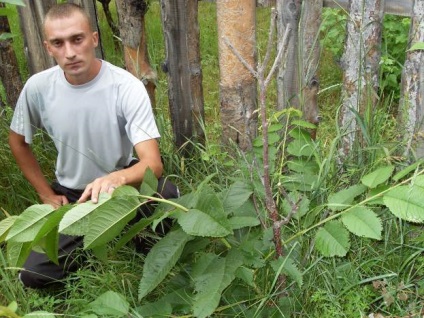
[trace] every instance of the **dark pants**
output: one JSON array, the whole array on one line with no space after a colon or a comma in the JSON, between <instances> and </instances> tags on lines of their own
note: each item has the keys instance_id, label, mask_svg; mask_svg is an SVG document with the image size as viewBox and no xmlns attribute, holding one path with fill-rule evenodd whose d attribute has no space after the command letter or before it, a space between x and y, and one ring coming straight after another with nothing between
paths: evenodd
<instances>
[{"instance_id":1,"label":"dark pants","mask_svg":"<svg viewBox=\"0 0 424 318\"><path fill-rule=\"evenodd\" d=\"M59 237L59 264L56 264L49 260L45 254L32 251L26 261L20 274L20 279L26 287L37 288L44 288L58 282L68 274L76 271L85 257L82 253L78 253L77 250L82 248L83 244L83 237L70 236L61 234ZM163 177L159 179L158 190L158 194L165 199L177 198L179 196L177 187ZM74 190L66 188L57 183L52 183L52 189L58 194L65 195L70 203L76 202L84 191L78 190ZM135 242L137 251L143 252L147 252L152 242L145 242L142 238L137 238L133 241ZM143 204L143 208L138 213L136 219L140 219L153 213L154 207ZM163 227L162 226L159 235L164 235L170 227L170 222Z\"/></svg>"}]
</instances>

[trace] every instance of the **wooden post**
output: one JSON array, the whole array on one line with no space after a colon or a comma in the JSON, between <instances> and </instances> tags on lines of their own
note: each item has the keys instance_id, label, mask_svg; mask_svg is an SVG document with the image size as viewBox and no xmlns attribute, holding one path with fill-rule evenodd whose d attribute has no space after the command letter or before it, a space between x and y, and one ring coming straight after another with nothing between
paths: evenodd
<instances>
[{"instance_id":1,"label":"wooden post","mask_svg":"<svg viewBox=\"0 0 424 318\"><path fill-rule=\"evenodd\" d=\"M202 84L202 72L200 60L200 47L199 42L200 38L198 20L198 0L161 0L161 11L165 42L166 56L166 60L162 67L168 76L168 93L171 118L176 146L180 147L195 137L203 141L204 135L201 123L204 122L204 106Z\"/></svg>"},{"instance_id":2,"label":"wooden post","mask_svg":"<svg viewBox=\"0 0 424 318\"><path fill-rule=\"evenodd\" d=\"M16 56L12 46L12 40L10 39L0 41L0 80L3 85L6 94L6 98L5 102L13 108L14 108L18 99L21 90L23 86L19 70ZM6 33L10 33L10 28L7 16L0 16L0 35ZM0 3L0 9L5 7L4 3Z\"/></svg>"},{"instance_id":3,"label":"wooden post","mask_svg":"<svg viewBox=\"0 0 424 318\"><path fill-rule=\"evenodd\" d=\"M47 11L56 1L54 0L25 0L26 6L18 6L18 10L20 18L20 25L24 40L24 49L30 75L37 73L55 65L54 59L50 57L44 48L43 41L44 33L42 24L43 22L44 16Z\"/></svg>"},{"instance_id":4,"label":"wooden post","mask_svg":"<svg viewBox=\"0 0 424 318\"><path fill-rule=\"evenodd\" d=\"M155 104L155 92L157 75L150 65L149 61L147 43L147 38L145 26L145 15L148 9L148 3L143 0L136 1L116 0L116 4L118 13L119 27L119 32L124 48L124 57L126 69L142 81L146 86L153 108Z\"/></svg>"},{"instance_id":5,"label":"wooden post","mask_svg":"<svg viewBox=\"0 0 424 318\"><path fill-rule=\"evenodd\" d=\"M420 158L424 157L424 127L423 123L424 117L424 94L423 90L424 72L424 50L415 50L413 51L408 51L402 74L402 89L399 107L399 120L402 134L401 137L406 144L404 155L408 155L411 150L415 151L416 157ZM412 21L409 36L409 42L411 46L419 42L424 42L424 0L415 0L413 6Z\"/></svg>"},{"instance_id":6,"label":"wooden post","mask_svg":"<svg viewBox=\"0 0 424 318\"><path fill-rule=\"evenodd\" d=\"M277 27L278 37L281 42L287 26L290 25L291 31L290 31L287 54L285 62L280 65L277 76L277 109L280 110L292 106L298 108L300 107L299 94L300 83L298 47L299 39L299 28L298 28L300 16L302 0L281 0L277 2L277 12L278 10Z\"/></svg>"},{"instance_id":7,"label":"wooden post","mask_svg":"<svg viewBox=\"0 0 424 318\"><path fill-rule=\"evenodd\" d=\"M378 74L379 70L381 37L381 28L382 24L384 0L364 0L358 1L350 0L349 19L347 25L347 35L345 43L344 53L342 57L342 66L344 70L343 89L343 103L340 113L340 124L343 135L340 150L340 155L345 158L353 147L355 141L361 141L360 134L357 123L357 114L364 115L366 111L372 112L373 108L377 101L377 94L379 82Z\"/></svg>"},{"instance_id":8,"label":"wooden post","mask_svg":"<svg viewBox=\"0 0 424 318\"><path fill-rule=\"evenodd\" d=\"M217 0L217 12L219 59L220 77L220 108L222 128L223 129L222 138L225 145L231 141L238 145L242 150L249 150L252 146L252 140L257 136L257 86L256 81L253 75L242 63L239 59L243 59L252 69L256 69L256 40L255 31L256 5L255 0L248 0L244 1L234 0ZM236 56L230 45L238 52L239 56Z\"/></svg>"}]
</instances>

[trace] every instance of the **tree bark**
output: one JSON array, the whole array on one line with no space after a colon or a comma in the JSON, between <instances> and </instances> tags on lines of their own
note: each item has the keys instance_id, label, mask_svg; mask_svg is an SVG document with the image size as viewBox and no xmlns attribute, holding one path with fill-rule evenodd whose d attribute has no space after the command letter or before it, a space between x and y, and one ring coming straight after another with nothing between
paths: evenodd
<instances>
[{"instance_id":1,"label":"tree bark","mask_svg":"<svg viewBox=\"0 0 424 318\"><path fill-rule=\"evenodd\" d=\"M18 6L18 10L20 18L20 25L24 40L24 51L28 64L29 73L32 75L55 65L54 59L50 57L44 48L43 41L43 36L44 36L42 23L46 12L57 1L51 0L25 0L25 6Z\"/></svg>"},{"instance_id":2,"label":"tree bark","mask_svg":"<svg viewBox=\"0 0 424 318\"><path fill-rule=\"evenodd\" d=\"M257 136L257 83L252 73L244 66L240 60L241 57L252 69L256 69L256 45L255 24L256 14L255 0L237 1L239 0L217 0L217 14L220 80L220 108L222 128L223 129L222 138L225 145L232 141L238 145L241 150L245 151L252 147L252 140ZM230 48L229 43L240 56L236 56Z\"/></svg>"},{"instance_id":3,"label":"tree bark","mask_svg":"<svg viewBox=\"0 0 424 318\"><path fill-rule=\"evenodd\" d=\"M5 90L6 95L6 99L4 104L8 104L14 109L21 90L23 86L20 74L16 56L13 49L12 44L12 39L0 41L0 79L3 86ZM11 33L10 28L7 16L0 16L0 35L4 33ZM0 3L0 9L5 7L4 3Z\"/></svg>"},{"instance_id":4,"label":"tree bark","mask_svg":"<svg viewBox=\"0 0 424 318\"><path fill-rule=\"evenodd\" d=\"M165 42L166 56L166 60L163 65L163 70L167 72L168 80L168 93L171 118L176 147L180 147L184 145L188 147L187 141L193 139L204 140L204 132L202 126L204 119L204 105L202 85L202 72L200 60L200 37L198 21L198 0L161 0L161 11Z\"/></svg>"},{"instance_id":5,"label":"tree bark","mask_svg":"<svg viewBox=\"0 0 424 318\"><path fill-rule=\"evenodd\" d=\"M128 71L138 78L142 80L145 85L149 95L152 105L155 106L155 92L157 76L155 72L150 65L148 54L146 29L145 26L145 15L148 9L148 3L144 0L116 0L119 24L119 32L124 48L124 54L125 64Z\"/></svg>"},{"instance_id":6,"label":"tree bark","mask_svg":"<svg viewBox=\"0 0 424 318\"><path fill-rule=\"evenodd\" d=\"M379 80L378 76L381 51L381 28L382 24L384 0L368 0L356 1L350 0L349 19L347 25L347 35L345 43L344 53L342 57L342 66L344 70L343 89L343 104L340 113L340 124L343 135L340 150L341 157L347 157L353 147L355 141L362 143L362 138L358 127L356 118L357 114L364 115L366 111L371 113L377 102Z\"/></svg>"},{"instance_id":7,"label":"tree bark","mask_svg":"<svg viewBox=\"0 0 424 318\"><path fill-rule=\"evenodd\" d=\"M423 102L424 98L423 86L424 76L424 50L416 50L412 51L407 51L406 58L402 74L402 95L400 101L398 118L402 134L401 138L406 144L404 154L408 156L411 150L415 151L416 157L420 158L424 157L424 127L423 123L424 117L424 106ZM419 42L424 42L424 27L423 23L424 15L424 0L415 0L414 3L409 38L410 47Z\"/></svg>"},{"instance_id":8,"label":"tree bark","mask_svg":"<svg viewBox=\"0 0 424 318\"><path fill-rule=\"evenodd\" d=\"M301 8L301 4L302 0L279 0L277 4L278 19L277 20L277 33L279 39L281 42L288 24L291 28L287 54L284 65L283 62L279 68L277 76L277 109L280 110L292 106L298 108L300 107L299 96L299 68L298 43L299 23Z\"/></svg>"}]
</instances>

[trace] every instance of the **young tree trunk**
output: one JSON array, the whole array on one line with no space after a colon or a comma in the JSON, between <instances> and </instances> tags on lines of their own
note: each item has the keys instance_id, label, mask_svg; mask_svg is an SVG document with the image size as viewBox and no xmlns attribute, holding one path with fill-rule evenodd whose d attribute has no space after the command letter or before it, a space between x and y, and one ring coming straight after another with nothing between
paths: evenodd
<instances>
[{"instance_id":1,"label":"young tree trunk","mask_svg":"<svg viewBox=\"0 0 424 318\"><path fill-rule=\"evenodd\" d=\"M168 93L171 118L176 147L182 147L189 140L195 138L201 141L204 139L204 132L201 125L204 121L204 106L202 84L202 72L200 60L200 38L198 20L198 0L161 0L161 14L165 40L166 56L166 60L163 65L164 72L167 72L168 80Z\"/></svg>"},{"instance_id":2,"label":"young tree trunk","mask_svg":"<svg viewBox=\"0 0 424 318\"><path fill-rule=\"evenodd\" d=\"M42 23L46 12L57 1L53 0L25 0L25 6L18 6L18 10L20 18L20 25L24 40L24 49L30 75L37 73L55 65L54 59L50 57L44 49L43 40L44 35Z\"/></svg>"},{"instance_id":3,"label":"young tree trunk","mask_svg":"<svg viewBox=\"0 0 424 318\"><path fill-rule=\"evenodd\" d=\"M145 15L148 9L148 3L144 0L134 0L130 1L126 0L116 0L116 4L118 13L119 27L119 32L124 48L124 57L127 70L142 81L145 85L149 95L152 105L155 106L155 92L157 76L155 72L150 65L147 46L145 22Z\"/></svg>"},{"instance_id":4,"label":"young tree trunk","mask_svg":"<svg viewBox=\"0 0 424 318\"><path fill-rule=\"evenodd\" d=\"M355 141L362 143L362 138L357 123L356 114L363 116L366 111L371 113L377 102L379 78L378 77L380 57L381 31L384 0L364 0L358 1L350 0L349 19L347 25L347 34L342 62L342 66L344 70L343 89L343 104L340 113L340 124L343 135L340 150L341 157L347 157L353 147Z\"/></svg>"},{"instance_id":5,"label":"young tree trunk","mask_svg":"<svg viewBox=\"0 0 424 318\"><path fill-rule=\"evenodd\" d=\"M119 37L119 30L117 26L112 17L112 14L109 8L109 3L110 5L111 0L98 0L102 5L108 24L112 32L115 37Z\"/></svg>"},{"instance_id":6,"label":"young tree trunk","mask_svg":"<svg viewBox=\"0 0 424 318\"><path fill-rule=\"evenodd\" d=\"M96 49L96 54L97 58L102 59L104 58L103 50L102 46L100 30L98 26L98 17L97 13L96 0L68 0L69 3L74 3L79 5L84 8L84 9L90 17L91 23L93 30L97 31L99 35L99 44L97 48Z\"/></svg>"},{"instance_id":7,"label":"young tree trunk","mask_svg":"<svg viewBox=\"0 0 424 318\"><path fill-rule=\"evenodd\" d=\"M299 92L300 85L299 78L299 57L298 53L299 49L299 30L298 26L299 24L302 0L281 0L277 2L277 13L278 11L277 28L279 42L282 41L287 25L290 25L290 35L287 54L285 61L285 63L280 65L277 76L277 109L280 110L292 106L300 109Z\"/></svg>"},{"instance_id":8,"label":"young tree trunk","mask_svg":"<svg viewBox=\"0 0 424 318\"><path fill-rule=\"evenodd\" d=\"M257 134L257 85L254 77L230 48L230 44L240 56L252 69L256 69L256 46L255 23L256 14L255 0L237 1L239 0L217 0L217 13L219 57L220 79L220 106L222 128L223 130L222 137L224 143L227 144L231 141L238 145L242 150L247 150L251 148L253 139Z\"/></svg>"},{"instance_id":9,"label":"young tree trunk","mask_svg":"<svg viewBox=\"0 0 424 318\"><path fill-rule=\"evenodd\" d=\"M424 88L422 83L424 80L424 50L415 50L413 51L408 51L402 74L402 94L399 106L399 114L398 118L400 126L401 137L406 145L404 154L407 155L414 149L417 159L424 157L424 127L423 123L424 117ZM412 20L409 36L409 42L410 46L420 42L424 42L424 26L422 22L424 18L424 0L414 0Z\"/></svg>"},{"instance_id":10,"label":"young tree trunk","mask_svg":"<svg viewBox=\"0 0 424 318\"><path fill-rule=\"evenodd\" d=\"M23 86L21 78L19 71L17 60L12 45L12 39L0 41L0 80L3 85L6 94L6 98L5 103L9 105L13 108L15 107L18 98ZM10 28L8 20L6 16L0 16L0 35L6 33L10 33ZM0 9L5 7L4 3L0 3Z\"/></svg>"}]
</instances>

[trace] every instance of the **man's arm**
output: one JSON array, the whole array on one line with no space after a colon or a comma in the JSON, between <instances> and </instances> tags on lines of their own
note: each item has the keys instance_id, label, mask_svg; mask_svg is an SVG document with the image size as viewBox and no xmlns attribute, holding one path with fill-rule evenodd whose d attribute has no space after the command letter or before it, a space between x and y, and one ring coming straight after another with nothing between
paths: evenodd
<instances>
[{"instance_id":1,"label":"man's arm","mask_svg":"<svg viewBox=\"0 0 424 318\"><path fill-rule=\"evenodd\" d=\"M31 149L30 145L25 142L25 137L10 130L9 137L9 144L13 155L18 165L26 178L35 189L43 203L50 204L56 208L69 202L66 197L62 195L57 195L51 188L42 172L40 167Z\"/></svg>"},{"instance_id":2,"label":"man's arm","mask_svg":"<svg viewBox=\"0 0 424 318\"><path fill-rule=\"evenodd\" d=\"M163 169L158 143L157 143L156 139L150 139L139 143L135 145L135 150L139 159L138 163L126 169L113 172L103 177L95 179L92 183L88 184L78 202L84 202L91 198L92 203L97 203L98 201L99 194L103 192L112 193L115 188L122 185L137 185L141 183L143 179L145 171L149 167L158 178L162 175Z\"/></svg>"}]
</instances>

